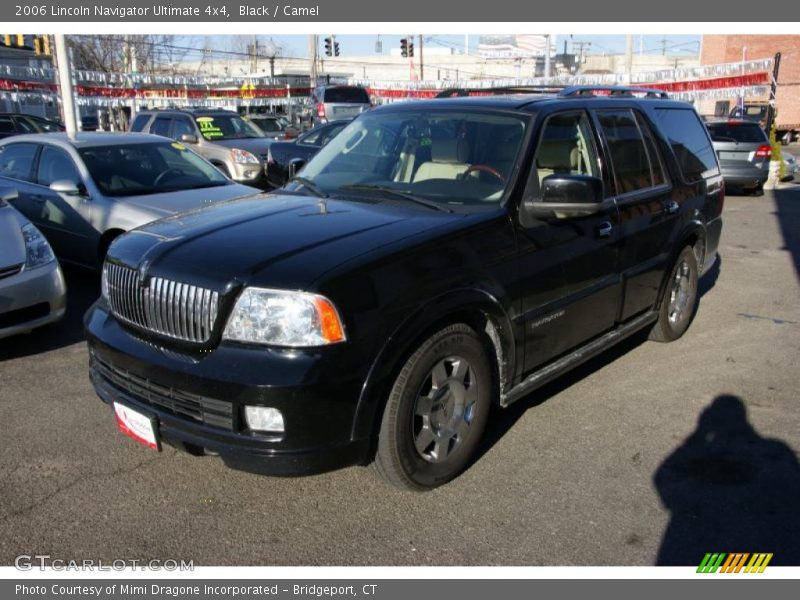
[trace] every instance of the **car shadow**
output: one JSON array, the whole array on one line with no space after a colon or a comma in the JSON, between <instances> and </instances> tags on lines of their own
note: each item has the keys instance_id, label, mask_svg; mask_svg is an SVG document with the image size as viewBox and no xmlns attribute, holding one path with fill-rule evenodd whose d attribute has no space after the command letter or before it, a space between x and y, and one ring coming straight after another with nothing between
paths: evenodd
<instances>
[{"instance_id":1,"label":"car shadow","mask_svg":"<svg viewBox=\"0 0 800 600\"><path fill-rule=\"evenodd\" d=\"M800 183L792 187L774 190L776 209L776 214L785 245L781 249L789 252L792 258L796 274L800 279Z\"/></svg>"},{"instance_id":2,"label":"car shadow","mask_svg":"<svg viewBox=\"0 0 800 600\"><path fill-rule=\"evenodd\" d=\"M59 322L36 329L30 333L17 335L0 340L0 362L10 359L33 355L68 346L84 340L83 325L83 316L90 306L100 296L100 279L98 274L70 267L62 267L67 286L67 307L65 315Z\"/></svg>"},{"instance_id":3,"label":"car shadow","mask_svg":"<svg viewBox=\"0 0 800 600\"><path fill-rule=\"evenodd\" d=\"M664 505L672 513L657 556L656 565L698 566L706 553L774 553L770 565L800 565L800 468L795 451L784 442L761 437L747 419L746 409L741 397L720 394L700 415L695 431L663 462L654 474L654 484Z\"/></svg>"},{"instance_id":4,"label":"car shadow","mask_svg":"<svg viewBox=\"0 0 800 600\"><path fill-rule=\"evenodd\" d=\"M506 408L493 405L484 435L471 462L473 464L480 460L515 424L527 410L538 406L586 377L612 363L648 340L649 330L645 329L631 336L551 382L535 390L525 397ZM698 282L698 293L701 297L710 291L716 283L720 273L722 260L719 254L712 266L703 274Z\"/></svg>"}]
</instances>

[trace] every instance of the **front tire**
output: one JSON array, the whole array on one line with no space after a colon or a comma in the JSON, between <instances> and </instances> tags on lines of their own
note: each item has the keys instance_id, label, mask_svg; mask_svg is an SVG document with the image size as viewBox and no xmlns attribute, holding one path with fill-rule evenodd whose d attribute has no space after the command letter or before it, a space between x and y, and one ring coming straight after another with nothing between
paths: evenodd
<instances>
[{"instance_id":1,"label":"front tire","mask_svg":"<svg viewBox=\"0 0 800 600\"><path fill-rule=\"evenodd\" d=\"M692 246L686 246L682 250L674 264L665 287L659 310L659 317L650 334L650 339L662 342L674 341L683 335L691 323L697 310L698 298L698 274L697 259Z\"/></svg>"},{"instance_id":2,"label":"front tire","mask_svg":"<svg viewBox=\"0 0 800 600\"><path fill-rule=\"evenodd\" d=\"M454 324L440 330L423 342L405 362L392 387L382 419L374 467L386 481L403 489L418 491L429 490L448 482L461 473L471 458L484 431L490 408L493 382L492 371L484 347L475 331L464 324Z\"/></svg>"}]
</instances>

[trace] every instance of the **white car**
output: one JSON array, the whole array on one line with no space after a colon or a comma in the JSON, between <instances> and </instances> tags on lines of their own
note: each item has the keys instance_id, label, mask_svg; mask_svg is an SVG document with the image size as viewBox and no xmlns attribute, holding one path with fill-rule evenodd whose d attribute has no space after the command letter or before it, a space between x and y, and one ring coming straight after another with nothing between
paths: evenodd
<instances>
[{"instance_id":1,"label":"white car","mask_svg":"<svg viewBox=\"0 0 800 600\"><path fill-rule=\"evenodd\" d=\"M795 178L799 168L797 161L794 155L782 149L781 154L783 162L784 170L782 181L793 181Z\"/></svg>"},{"instance_id":2,"label":"white car","mask_svg":"<svg viewBox=\"0 0 800 600\"><path fill-rule=\"evenodd\" d=\"M48 242L37 228L6 201L17 194L9 189L4 189L0 199L0 339L16 334L29 332L33 329L59 320L63 317L66 307L66 285L60 267Z\"/></svg>"}]
</instances>

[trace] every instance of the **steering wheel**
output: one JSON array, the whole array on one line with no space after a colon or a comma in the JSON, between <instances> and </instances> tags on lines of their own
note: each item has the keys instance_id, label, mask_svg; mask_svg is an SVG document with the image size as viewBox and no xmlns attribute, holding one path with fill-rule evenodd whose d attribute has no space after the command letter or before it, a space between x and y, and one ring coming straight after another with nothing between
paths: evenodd
<instances>
[{"instance_id":1,"label":"steering wheel","mask_svg":"<svg viewBox=\"0 0 800 600\"><path fill-rule=\"evenodd\" d=\"M506 183L506 178L496 169L488 165L482 164L475 164L468 167L466 171L464 172L462 177L467 177L470 173L475 171L487 173L499 179L502 183Z\"/></svg>"},{"instance_id":2,"label":"steering wheel","mask_svg":"<svg viewBox=\"0 0 800 600\"><path fill-rule=\"evenodd\" d=\"M170 168L163 172L158 175L154 180L153 185L156 186L160 184L166 178L171 175L183 176L184 174L182 170L178 168Z\"/></svg>"}]
</instances>

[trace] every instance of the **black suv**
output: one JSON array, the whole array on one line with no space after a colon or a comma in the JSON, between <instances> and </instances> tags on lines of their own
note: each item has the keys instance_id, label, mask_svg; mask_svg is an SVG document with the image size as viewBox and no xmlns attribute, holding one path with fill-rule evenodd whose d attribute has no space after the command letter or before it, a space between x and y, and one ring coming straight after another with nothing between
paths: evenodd
<instances>
[{"instance_id":1,"label":"black suv","mask_svg":"<svg viewBox=\"0 0 800 600\"><path fill-rule=\"evenodd\" d=\"M691 323L698 303L698 276L714 262L721 230L723 183L708 133L693 108L657 92L614 88L604 97L582 87L551 96L517 95L430 100L379 107L360 116L320 151L286 187L270 195L233 200L154 222L116 239L103 269L102 296L85 316L94 388L114 409L121 430L154 448L165 441L193 453L219 455L231 467L273 474L301 474L371 461L386 479L401 487L422 490L446 483L467 466L483 432L491 404L508 405L638 330L647 329L656 341L679 339Z\"/></svg>"}]
</instances>

